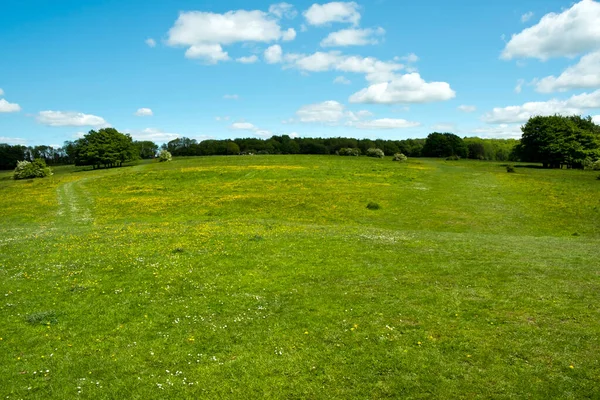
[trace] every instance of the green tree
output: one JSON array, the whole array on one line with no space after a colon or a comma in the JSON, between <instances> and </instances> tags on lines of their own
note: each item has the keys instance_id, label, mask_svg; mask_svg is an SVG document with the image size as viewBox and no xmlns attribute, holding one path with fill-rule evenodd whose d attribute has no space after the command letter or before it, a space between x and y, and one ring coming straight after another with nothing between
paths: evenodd
<instances>
[{"instance_id":1,"label":"green tree","mask_svg":"<svg viewBox=\"0 0 600 400\"><path fill-rule=\"evenodd\" d=\"M538 116L530 118L522 128L523 135L515 151L521 161L542 163L545 168L560 168L565 165L569 168L582 168L586 159L597 160L600 156L600 128L592 122L591 117L583 118L576 116L565 117L558 115L552 116Z\"/></svg>"},{"instance_id":2,"label":"green tree","mask_svg":"<svg viewBox=\"0 0 600 400\"><path fill-rule=\"evenodd\" d=\"M136 155L136 149L130 136L119 132L113 128L107 128L97 131L92 130L82 138L75 142L75 165L91 165L95 168L99 168L102 164L107 167L121 166L123 162L135 159Z\"/></svg>"},{"instance_id":3,"label":"green tree","mask_svg":"<svg viewBox=\"0 0 600 400\"><path fill-rule=\"evenodd\" d=\"M451 133L441 133L435 132L428 135L422 150L422 155L426 157L443 157L456 156L466 158L468 154L468 150L466 145L460 137Z\"/></svg>"},{"instance_id":4,"label":"green tree","mask_svg":"<svg viewBox=\"0 0 600 400\"><path fill-rule=\"evenodd\" d=\"M150 159L155 157L158 150L158 145L151 141L134 141L133 143L136 151L137 156L142 159Z\"/></svg>"}]
</instances>

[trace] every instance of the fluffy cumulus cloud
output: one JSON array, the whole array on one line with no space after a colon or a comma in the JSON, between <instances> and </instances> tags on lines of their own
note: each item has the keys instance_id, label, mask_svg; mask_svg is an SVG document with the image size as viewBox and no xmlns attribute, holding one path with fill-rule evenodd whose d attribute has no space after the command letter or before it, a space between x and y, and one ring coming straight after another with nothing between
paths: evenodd
<instances>
[{"instance_id":1,"label":"fluffy cumulus cloud","mask_svg":"<svg viewBox=\"0 0 600 400\"><path fill-rule=\"evenodd\" d=\"M483 115L483 120L488 123L522 123L527 121L530 117L540 115L549 115L560 114L565 115L584 114L585 110L600 108L600 90L590 93L584 93L579 95L575 95L565 100L552 99L544 102L528 102L519 106L498 107Z\"/></svg>"},{"instance_id":2,"label":"fluffy cumulus cloud","mask_svg":"<svg viewBox=\"0 0 600 400\"><path fill-rule=\"evenodd\" d=\"M526 13L521 16L521 22L524 23L529 21L534 15L534 13L530 11Z\"/></svg>"},{"instance_id":3,"label":"fluffy cumulus cloud","mask_svg":"<svg viewBox=\"0 0 600 400\"><path fill-rule=\"evenodd\" d=\"M600 47L600 3L593 0L583 0L561 13L550 13L546 15L535 25L513 35L501 54L501 58L508 60L523 57L532 57L544 60L554 57L561 57L565 56L572 57Z\"/></svg>"},{"instance_id":4,"label":"fluffy cumulus cloud","mask_svg":"<svg viewBox=\"0 0 600 400\"><path fill-rule=\"evenodd\" d=\"M280 45L272 45L265 50L264 55L265 61L270 64L278 63L282 61L282 57L283 53L282 49Z\"/></svg>"},{"instance_id":5,"label":"fluffy cumulus cloud","mask_svg":"<svg viewBox=\"0 0 600 400\"><path fill-rule=\"evenodd\" d=\"M396 129L420 126L420 123L408 121L401 119L394 119L388 118L368 120L363 119L374 116L369 110L362 110L355 112L347 111L344 105L336 101L326 101L321 103L306 105L301 107L296 113L297 121L304 123L319 123L333 126L342 124L359 129Z\"/></svg>"},{"instance_id":6,"label":"fluffy cumulus cloud","mask_svg":"<svg viewBox=\"0 0 600 400\"><path fill-rule=\"evenodd\" d=\"M324 4L314 4L307 10L303 14L308 24L316 26L322 26L333 22L346 23L350 23L356 25L359 23L361 16L358 10L360 6L355 2L332 2Z\"/></svg>"},{"instance_id":7,"label":"fluffy cumulus cloud","mask_svg":"<svg viewBox=\"0 0 600 400\"><path fill-rule=\"evenodd\" d=\"M20 108L19 104L9 102L4 99L0 99L0 113L8 113L17 112L21 111L21 106Z\"/></svg>"},{"instance_id":8,"label":"fluffy cumulus cloud","mask_svg":"<svg viewBox=\"0 0 600 400\"><path fill-rule=\"evenodd\" d=\"M278 18L284 18L292 19L297 16L297 12L294 7L294 6L288 3L282 2L283 3L274 4L269 7L269 13L272 14Z\"/></svg>"},{"instance_id":9,"label":"fluffy cumulus cloud","mask_svg":"<svg viewBox=\"0 0 600 400\"><path fill-rule=\"evenodd\" d=\"M181 135L177 133L172 133L166 132L160 129L154 128L146 128L140 131L132 130L134 131L128 130L124 132L130 134L134 140L141 140L139 141L147 140L157 142L168 142L177 138L181 137Z\"/></svg>"},{"instance_id":10,"label":"fluffy cumulus cloud","mask_svg":"<svg viewBox=\"0 0 600 400\"><path fill-rule=\"evenodd\" d=\"M600 115L597 115L592 117L593 122L599 125L600 125Z\"/></svg>"},{"instance_id":11,"label":"fluffy cumulus cloud","mask_svg":"<svg viewBox=\"0 0 600 400\"><path fill-rule=\"evenodd\" d=\"M346 115L344 105L336 101L326 101L321 103L302 106L299 110L296 111L296 116L300 122L312 123L338 124Z\"/></svg>"},{"instance_id":12,"label":"fluffy cumulus cloud","mask_svg":"<svg viewBox=\"0 0 600 400\"><path fill-rule=\"evenodd\" d=\"M237 58L236 60L237 62L245 64L250 64L255 63L258 61L258 57L255 55L250 55L252 56L248 56Z\"/></svg>"},{"instance_id":13,"label":"fluffy cumulus cloud","mask_svg":"<svg viewBox=\"0 0 600 400\"><path fill-rule=\"evenodd\" d=\"M220 14L200 11L182 12L168 34L167 45L187 47L186 57L201 59L210 64L231 59L222 46L243 42L261 42L266 43L281 40L293 40L297 34L293 28L282 30L278 18L272 14L257 10L250 11L238 10ZM272 9L278 13L281 9Z\"/></svg>"},{"instance_id":14,"label":"fluffy cumulus cloud","mask_svg":"<svg viewBox=\"0 0 600 400\"><path fill-rule=\"evenodd\" d=\"M518 139L522 136L521 125L519 124L514 125L504 124L500 124L496 126L492 126L477 128L470 131L469 134L483 138L497 138L514 139Z\"/></svg>"},{"instance_id":15,"label":"fluffy cumulus cloud","mask_svg":"<svg viewBox=\"0 0 600 400\"><path fill-rule=\"evenodd\" d=\"M370 45L379 43L379 36L385 35L385 31L383 28L369 29L358 29L352 28L350 29L345 29L330 33L326 38L321 41L320 45L323 47L342 47L347 46Z\"/></svg>"},{"instance_id":16,"label":"fluffy cumulus cloud","mask_svg":"<svg viewBox=\"0 0 600 400\"><path fill-rule=\"evenodd\" d=\"M102 118L98 116L75 112L51 111L41 111L37 116L37 121L42 124L55 127L66 126L80 126L103 127L111 126Z\"/></svg>"},{"instance_id":17,"label":"fluffy cumulus cloud","mask_svg":"<svg viewBox=\"0 0 600 400\"><path fill-rule=\"evenodd\" d=\"M553 76L546 77L536 82L536 90L541 93L562 92L572 89L585 88L600 88L600 51L596 51L583 56L578 63L568 68L561 74L557 77Z\"/></svg>"},{"instance_id":18,"label":"fluffy cumulus cloud","mask_svg":"<svg viewBox=\"0 0 600 400\"><path fill-rule=\"evenodd\" d=\"M145 42L148 46L152 48L156 46L156 41L152 38L147 38Z\"/></svg>"},{"instance_id":19,"label":"fluffy cumulus cloud","mask_svg":"<svg viewBox=\"0 0 600 400\"><path fill-rule=\"evenodd\" d=\"M470 105L460 105L457 109L460 111L464 112L469 113L475 112L477 110L476 106Z\"/></svg>"},{"instance_id":20,"label":"fluffy cumulus cloud","mask_svg":"<svg viewBox=\"0 0 600 400\"><path fill-rule=\"evenodd\" d=\"M402 119L398 119L385 118L381 119L378 119L366 121L360 121L351 123L350 125L359 129L402 129L406 128L417 127L421 125L419 122L415 122L409 121Z\"/></svg>"},{"instance_id":21,"label":"fluffy cumulus cloud","mask_svg":"<svg viewBox=\"0 0 600 400\"><path fill-rule=\"evenodd\" d=\"M394 77L391 81L378 83L372 85L352 95L349 100L352 103L366 103L385 104L408 103L426 103L440 101L445 101L454 98L456 94L447 82L425 82L418 73L412 73Z\"/></svg>"},{"instance_id":22,"label":"fluffy cumulus cloud","mask_svg":"<svg viewBox=\"0 0 600 400\"><path fill-rule=\"evenodd\" d=\"M5 143L11 145L24 145L28 142L24 139L20 138L15 138L0 136L0 143Z\"/></svg>"},{"instance_id":23,"label":"fluffy cumulus cloud","mask_svg":"<svg viewBox=\"0 0 600 400\"><path fill-rule=\"evenodd\" d=\"M203 59L206 63L211 64L215 64L221 61L225 61L230 59L230 58L227 52L225 52L220 44L199 44L189 47L186 51L185 56L188 58L199 59Z\"/></svg>"},{"instance_id":24,"label":"fluffy cumulus cloud","mask_svg":"<svg viewBox=\"0 0 600 400\"><path fill-rule=\"evenodd\" d=\"M268 138L274 135L271 131L259 128L253 124L248 122L234 122L230 127L231 129L238 130L244 130L253 132L254 135L264 138Z\"/></svg>"},{"instance_id":25,"label":"fluffy cumulus cloud","mask_svg":"<svg viewBox=\"0 0 600 400\"><path fill-rule=\"evenodd\" d=\"M151 116L153 115L153 111L149 108L139 108L135 113L136 116L142 116L140 117L147 116Z\"/></svg>"},{"instance_id":26,"label":"fluffy cumulus cloud","mask_svg":"<svg viewBox=\"0 0 600 400\"><path fill-rule=\"evenodd\" d=\"M334 71L364 74L367 80L373 82L380 82L392 79L395 75L395 73L403 69L405 65L395 62L382 61L372 57L366 57L351 55L344 55L338 51L331 51L329 52L316 52L310 55L290 53L284 55L282 60L288 68L295 68L305 72L317 72Z\"/></svg>"},{"instance_id":27,"label":"fluffy cumulus cloud","mask_svg":"<svg viewBox=\"0 0 600 400\"><path fill-rule=\"evenodd\" d=\"M351 84L351 81L343 76L337 76L334 80L333 82L336 84L340 84L347 85Z\"/></svg>"}]
</instances>

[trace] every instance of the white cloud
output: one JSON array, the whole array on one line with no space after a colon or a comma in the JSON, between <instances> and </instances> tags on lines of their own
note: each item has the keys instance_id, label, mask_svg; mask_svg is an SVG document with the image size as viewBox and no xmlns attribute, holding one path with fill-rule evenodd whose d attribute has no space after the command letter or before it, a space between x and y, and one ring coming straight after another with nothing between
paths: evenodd
<instances>
[{"instance_id":1,"label":"white cloud","mask_svg":"<svg viewBox=\"0 0 600 400\"><path fill-rule=\"evenodd\" d=\"M530 117L540 115L544 116L557 114L568 115L583 114L585 110L600 108L600 90L590 93L584 93L579 95L575 95L565 100L552 99L545 102L528 102L520 106L497 107L483 116L483 120L488 123L519 123L526 122Z\"/></svg>"},{"instance_id":2,"label":"white cloud","mask_svg":"<svg viewBox=\"0 0 600 400\"><path fill-rule=\"evenodd\" d=\"M431 129L436 132L449 132L456 131L456 125L452 123L439 123L431 126Z\"/></svg>"},{"instance_id":3,"label":"white cloud","mask_svg":"<svg viewBox=\"0 0 600 400\"><path fill-rule=\"evenodd\" d=\"M218 121L228 121L230 120L230 116L226 116L220 117L222 116L219 116L215 117L215 120Z\"/></svg>"},{"instance_id":4,"label":"white cloud","mask_svg":"<svg viewBox=\"0 0 600 400\"><path fill-rule=\"evenodd\" d=\"M592 0L583 0L559 14L555 13L550 13L542 17L538 24L528 28L517 34L513 34L502 53L501 58L507 60L522 57L531 57L546 60L552 57L572 57L587 51L600 48L600 3Z\"/></svg>"},{"instance_id":5,"label":"white cloud","mask_svg":"<svg viewBox=\"0 0 600 400\"><path fill-rule=\"evenodd\" d=\"M152 38L147 38L145 42L149 47L154 48L156 45L156 41Z\"/></svg>"},{"instance_id":6,"label":"white cloud","mask_svg":"<svg viewBox=\"0 0 600 400\"><path fill-rule=\"evenodd\" d=\"M535 14L531 11L526 13L521 16L521 22L524 23L525 23L531 19L534 15Z\"/></svg>"},{"instance_id":7,"label":"white cloud","mask_svg":"<svg viewBox=\"0 0 600 400\"><path fill-rule=\"evenodd\" d=\"M251 123L247 122L234 122L230 127L231 129L238 130L244 130L251 131L257 136L265 138L268 138L274 135L271 131L258 128L258 127Z\"/></svg>"},{"instance_id":8,"label":"white cloud","mask_svg":"<svg viewBox=\"0 0 600 400\"><path fill-rule=\"evenodd\" d=\"M248 56L237 58L236 61L245 64L250 64L255 63L258 61L258 57L255 55L250 55L252 56Z\"/></svg>"},{"instance_id":9,"label":"white cloud","mask_svg":"<svg viewBox=\"0 0 600 400\"><path fill-rule=\"evenodd\" d=\"M21 106L20 108L19 104L14 103L10 103L4 99L0 99L0 113L6 113L17 112L21 111Z\"/></svg>"},{"instance_id":10,"label":"white cloud","mask_svg":"<svg viewBox=\"0 0 600 400\"><path fill-rule=\"evenodd\" d=\"M282 53L283 55L282 49L280 45L272 45L265 50L264 55L265 61L270 64L278 63L282 61Z\"/></svg>"},{"instance_id":11,"label":"white cloud","mask_svg":"<svg viewBox=\"0 0 600 400\"><path fill-rule=\"evenodd\" d=\"M324 5L314 4L307 10L303 14L308 24L319 26L334 22L358 24L361 16L358 10L359 7L357 3L353 2L331 2Z\"/></svg>"},{"instance_id":12,"label":"white cloud","mask_svg":"<svg viewBox=\"0 0 600 400\"><path fill-rule=\"evenodd\" d=\"M42 124L50 126L81 126L104 127L110 126L104 119L98 116L88 114L73 112L51 111L40 111L37 117L37 121Z\"/></svg>"},{"instance_id":13,"label":"white cloud","mask_svg":"<svg viewBox=\"0 0 600 400\"><path fill-rule=\"evenodd\" d=\"M202 58L212 64L230 59L227 52L223 50L222 46L242 42L261 42L266 43L279 40L292 40L296 35L295 31L291 28L286 31L281 30L278 19L272 15L258 10L250 11L238 10L219 14L208 12L193 11L180 13L179 17L168 33L167 43L172 46L179 46L188 47L186 58Z\"/></svg>"},{"instance_id":14,"label":"white cloud","mask_svg":"<svg viewBox=\"0 0 600 400\"><path fill-rule=\"evenodd\" d=\"M138 116L151 116L153 115L153 111L151 109L147 108L140 108L136 111L135 115Z\"/></svg>"},{"instance_id":15,"label":"white cloud","mask_svg":"<svg viewBox=\"0 0 600 400\"><path fill-rule=\"evenodd\" d=\"M321 47L338 47L358 45L370 45L380 43L376 36L381 36L385 34L385 30L383 28L371 29L345 29L335 32L330 33L327 37L320 42Z\"/></svg>"},{"instance_id":16,"label":"white cloud","mask_svg":"<svg viewBox=\"0 0 600 400\"><path fill-rule=\"evenodd\" d=\"M455 92L451 88L449 84L445 82L425 82L418 73L411 73L400 76L396 76L391 81L374 84L352 95L349 100L352 103L371 103L384 104L407 103L424 103L449 100L455 97Z\"/></svg>"},{"instance_id":17,"label":"white cloud","mask_svg":"<svg viewBox=\"0 0 600 400\"><path fill-rule=\"evenodd\" d=\"M595 115L597 116L593 116L592 119L594 123L600 125L600 115Z\"/></svg>"},{"instance_id":18,"label":"white cloud","mask_svg":"<svg viewBox=\"0 0 600 400\"><path fill-rule=\"evenodd\" d=\"M3 92L2 88L0 88L0 96L4 95L4 90Z\"/></svg>"},{"instance_id":19,"label":"white cloud","mask_svg":"<svg viewBox=\"0 0 600 400\"><path fill-rule=\"evenodd\" d=\"M419 62L419 58L416 54L412 53L411 53L406 56L400 58L400 59L405 61L408 63L416 63L418 60Z\"/></svg>"},{"instance_id":20,"label":"white cloud","mask_svg":"<svg viewBox=\"0 0 600 400\"><path fill-rule=\"evenodd\" d=\"M380 119L365 121L353 122L349 125L361 129L399 129L415 127L422 125L418 122L409 121L402 119L398 119L384 118Z\"/></svg>"},{"instance_id":21,"label":"white cloud","mask_svg":"<svg viewBox=\"0 0 600 400\"><path fill-rule=\"evenodd\" d=\"M254 130L258 129L256 126L251 123L245 122L236 122L231 125L232 130L233 129L240 130Z\"/></svg>"},{"instance_id":22,"label":"white cloud","mask_svg":"<svg viewBox=\"0 0 600 400\"><path fill-rule=\"evenodd\" d=\"M186 58L199 59L204 59L207 64L215 64L221 61L225 61L230 59L228 53L223 51L221 44L198 44L192 46L188 48L185 53Z\"/></svg>"},{"instance_id":23,"label":"white cloud","mask_svg":"<svg viewBox=\"0 0 600 400\"><path fill-rule=\"evenodd\" d=\"M522 91L522 87L525 82L523 79L519 79L517 82L517 85L515 87L514 92L518 94L520 94Z\"/></svg>"},{"instance_id":24,"label":"white cloud","mask_svg":"<svg viewBox=\"0 0 600 400\"><path fill-rule=\"evenodd\" d=\"M299 119L300 122L311 123L315 123L336 124L345 118L346 114L344 110L346 108L342 104L336 101L326 101L321 103L302 106L296 113L296 115Z\"/></svg>"},{"instance_id":25,"label":"white cloud","mask_svg":"<svg viewBox=\"0 0 600 400\"><path fill-rule=\"evenodd\" d=\"M289 28L288 30L283 33L282 38L283 41L290 41L294 40L296 36L296 32L293 28Z\"/></svg>"},{"instance_id":26,"label":"white cloud","mask_svg":"<svg viewBox=\"0 0 600 400\"><path fill-rule=\"evenodd\" d=\"M269 7L269 13L274 15L278 18L282 18L284 17L289 19L293 19L297 16L297 12L294 7L294 6L288 3L282 2L283 3L274 4Z\"/></svg>"},{"instance_id":27,"label":"white cloud","mask_svg":"<svg viewBox=\"0 0 600 400\"><path fill-rule=\"evenodd\" d=\"M27 140L20 138L12 138L8 137L0 136L0 143L3 143L11 145L25 145L27 142Z\"/></svg>"},{"instance_id":28,"label":"white cloud","mask_svg":"<svg viewBox=\"0 0 600 400\"><path fill-rule=\"evenodd\" d=\"M392 79L396 72L404 68L404 65L394 62L384 62L372 57L352 56L344 55L338 51L331 51L329 52L318 52L308 55L291 53L287 54L283 57L287 67L294 68L307 72L320 72L332 70L343 72L359 73L365 74L368 81L380 82Z\"/></svg>"},{"instance_id":29,"label":"white cloud","mask_svg":"<svg viewBox=\"0 0 600 400\"><path fill-rule=\"evenodd\" d=\"M140 131L125 131L125 133L129 133L134 140L138 140L143 141L145 140L157 142L167 142L176 139L182 136L177 133L171 133L165 132L160 129L154 128L146 128Z\"/></svg>"},{"instance_id":30,"label":"white cloud","mask_svg":"<svg viewBox=\"0 0 600 400\"><path fill-rule=\"evenodd\" d=\"M339 76L335 78L333 82L337 84L341 84L348 85L352 82L343 76Z\"/></svg>"},{"instance_id":31,"label":"white cloud","mask_svg":"<svg viewBox=\"0 0 600 400\"><path fill-rule=\"evenodd\" d=\"M240 98L241 97L237 94L227 94L223 96L223 99L230 100L239 100Z\"/></svg>"},{"instance_id":32,"label":"white cloud","mask_svg":"<svg viewBox=\"0 0 600 400\"><path fill-rule=\"evenodd\" d=\"M461 106L457 107L458 110L463 112L470 113L474 112L477 110L476 106L470 105L459 105Z\"/></svg>"},{"instance_id":33,"label":"white cloud","mask_svg":"<svg viewBox=\"0 0 600 400\"><path fill-rule=\"evenodd\" d=\"M572 89L585 88L600 88L600 51L596 51L583 56L577 64L569 67L558 77L552 76L548 76L536 82L536 90L541 93L562 92Z\"/></svg>"},{"instance_id":34,"label":"white cloud","mask_svg":"<svg viewBox=\"0 0 600 400\"><path fill-rule=\"evenodd\" d=\"M353 121L359 121L365 118L371 117L375 114L367 110L361 110L356 112L348 111L345 113L345 117L352 122Z\"/></svg>"},{"instance_id":35,"label":"white cloud","mask_svg":"<svg viewBox=\"0 0 600 400\"><path fill-rule=\"evenodd\" d=\"M515 139L519 139L522 135L520 124L514 125L505 124L501 124L493 127L487 127L477 128L470 131L470 133L476 136L483 138L494 138Z\"/></svg>"}]
</instances>

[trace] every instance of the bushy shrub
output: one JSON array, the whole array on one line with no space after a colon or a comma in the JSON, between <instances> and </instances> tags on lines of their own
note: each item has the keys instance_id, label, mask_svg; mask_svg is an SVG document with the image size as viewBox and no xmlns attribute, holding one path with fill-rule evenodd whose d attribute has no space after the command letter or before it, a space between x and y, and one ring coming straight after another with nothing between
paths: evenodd
<instances>
[{"instance_id":1,"label":"bushy shrub","mask_svg":"<svg viewBox=\"0 0 600 400\"><path fill-rule=\"evenodd\" d=\"M160 151L159 156L159 162L167 162L172 160L172 156L170 152L164 149Z\"/></svg>"},{"instance_id":2,"label":"bushy shrub","mask_svg":"<svg viewBox=\"0 0 600 400\"><path fill-rule=\"evenodd\" d=\"M381 208L379 204L374 202L369 202L366 208L370 210L379 210Z\"/></svg>"},{"instance_id":3,"label":"bushy shrub","mask_svg":"<svg viewBox=\"0 0 600 400\"><path fill-rule=\"evenodd\" d=\"M51 169L46 165L45 160L40 158L37 158L32 161L34 162L24 161L19 161L14 171L13 176L14 179L27 179L50 176L52 173Z\"/></svg>"},{"instance_id":4,"label":"bushy shrub","mask_svg":"<svg viewBox=\"0 0 600 400\"><path fill-rule=\"evenodd\" d=\"M360 156L361 152L361 150L357 148L341 148L338 152L339 155L342 156Z\"/></svg>"},{"instance_id":5,"label":"bushy shrub","mask_svg":"<svg viewBox=\"0 0 600 400\"><path fill-rule=\"evenodd\" d=\"M460 160L460 156L456 155L452 155L448 157L445 159L448 161L456 161Z\"/></svg>"},{"instance_id":6,"label":"bushy shrub","mask_svg":"<svg viewBox=\"0 0 600 400\"><path fill-rule=\"evenodd\" d=\"M381 149L375 148L369 148L366 153L367 156L372 157L378 158L382 158L386 155L384 153Z\"/></svg>"},{"instance_id":7,"label":"bushy shrub","mask_svg":"<svg viewBox=\"0 0 600 400\"><path fill-rule=\"evenodd\" d=\"M595 170L600 170L600 160L598 160L592 164L592 169Z\"/></svg>"},{"instance_id":8,"label":"bushy shrub","mask_svg":"<svg viewBox=\"0 0 600 400\"><path fill-rule=\"evenodd\" d=\"M396 161L403 162L408 160L408 157L401 153L395 153L393 157L393 161Z\"/></svg>"},{"instance_id":9,"label":"bushy shrub","mask_svg":"<svg viewBox=\"0 0 600 400\"><path fill-rule=\"evenodd\" d=\"M516 172L514 166L510 165L507 165L506 167L506 171L509 173L514 173Z\"/></svg>"}]
</instances>

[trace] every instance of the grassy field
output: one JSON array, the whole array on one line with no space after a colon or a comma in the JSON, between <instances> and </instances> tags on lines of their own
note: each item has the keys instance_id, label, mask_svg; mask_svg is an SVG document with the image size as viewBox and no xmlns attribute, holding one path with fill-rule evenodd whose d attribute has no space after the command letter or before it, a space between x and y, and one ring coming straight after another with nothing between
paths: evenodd
<instances>
[{"instance_id":1,"label":"grassy field","mask_svg":"<svg viewBox=\"0 0 600 400\"><path fill-rule=\"evenodd\" d=\"M519 168L511 175L499 163L416 159L404 164L380 159L326 156L256 156L177 159L170 163L145 163L117 169L86 171L73 167L56 168L54 177L30 181L11 181L7 172L0 176L0 399L56 399L308 398L312 399L457 398L600 398L600 183L590 171ZM380 209L367 209L369 202L378 203Z\"/></svg>"}]
</instances>

